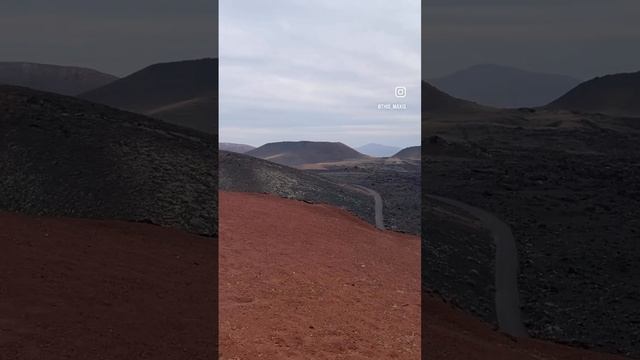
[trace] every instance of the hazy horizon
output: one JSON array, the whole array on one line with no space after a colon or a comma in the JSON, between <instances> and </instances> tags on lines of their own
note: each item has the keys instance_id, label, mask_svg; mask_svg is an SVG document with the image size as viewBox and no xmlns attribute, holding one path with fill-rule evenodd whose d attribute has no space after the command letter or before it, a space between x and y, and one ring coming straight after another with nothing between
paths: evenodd
<instances>
[{"instance_id":1,"label":"hazy horizon","mask_svg":"<svg viewBox=\"0 0 640 360\"><path fill-rule=\"evenodd\" d=\"M135 4L126 0L114 0L102 3L77 0L58 0L54 2L45 0L28 0L0 5L0 44L3 50L0 61L28 62L55 65L84 67L121 77L156 63L211 57L218 57L217 19L218 15L217 2L202 0L191 0L187 2L179 0L138 0Z\"/></svg>"},{"instance_id":2,"label":"hazy horizon","mask_svg":"<svg viewBox=\"0 0 640 360\"><path fill-rule=\"evenodd\" d=\"M360 143L354 144L340 141L326 140L308 140L304 139L300 140L285 140L269 142L257 143L240 143L229 141L224 141L221 139L218 143L224 143L244 145L249 145L257 148L258 147L271 143L280 142L327 142L342 143L352 148L357 150L357 149L366 145L379 145L392 147L396 147L402 149L410 147L420 146L420 143L404 146L389 143L369 142Z\"/></svg>"},{"instance_id":3,"label":"hazy horizon","mask_svg":"<svg viewBox=\"0 0 640 360\"><path fill-rule=\"evenodd\" d=\"M479 64L493 64L510 66L529 71L565 75L585 80L604 75L640 71L640 48L632 45L640 43L640 32L636 17L640 10L640 3L635 0L612 0L603 5L601 0L524 0L515 2L511 0L429 0L423 4L423 44L428 50L423 58L423 80L439 77Z\"/></svg>"},{"instance_id":4,"label":"hazy horizon","mask_svg":"<svg viewBox=\"0 0 640 360\"><path fill-rule=\"evenodd\" d=\"M258 144L304 138L313 141L330 139L352 145L371 143L391 143L402 148L420 142L420 1L407 0L391 3L383 0L346 2L339 1L305 2L297 0L279 0L267 3L256 0L227 0L220 3L220 141L225 142ZM407 103L407 110L378 110L378 104ZM396 87L407 87L407 96L400 101L395 98Z\"/></svg>"}]
</instances>

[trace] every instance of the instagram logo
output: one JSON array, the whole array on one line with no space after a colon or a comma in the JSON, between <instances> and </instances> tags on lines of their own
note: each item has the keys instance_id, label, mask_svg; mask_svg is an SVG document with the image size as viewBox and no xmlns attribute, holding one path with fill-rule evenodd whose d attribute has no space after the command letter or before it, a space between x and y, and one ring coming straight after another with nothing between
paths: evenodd
<instances>
[{"instance_id":1,"label":"instagram logo","mask_svg":"<svg viewBox=\"0 0 640 360\"><path fill-rule=\"evenodd\" d=\"M407 90L406 87L396 87L395 90L395 96L398 98L405 98L407 94Z\"/></svg>"}]
</instances>

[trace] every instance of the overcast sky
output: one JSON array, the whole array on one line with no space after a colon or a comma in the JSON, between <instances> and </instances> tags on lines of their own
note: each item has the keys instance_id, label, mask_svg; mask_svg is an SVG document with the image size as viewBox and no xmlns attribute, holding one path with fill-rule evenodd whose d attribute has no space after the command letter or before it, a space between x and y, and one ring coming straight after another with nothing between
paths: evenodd
<instances>
[{"instance_id":1,"label":"overcast sky","mask_svg":"<svg viewBox=\"0 0 640 360\"><path fill-rule=\"evenodd\" d=\"M423 21L424 43L424 78L437 77L475 64L490 63L509 65L531 70L571 75L585 80L599 75L640 70L640 1L636 0L425 0Z\"/></svg>"},{"instance_id":2,"label":"overcast sky","mask_svg":"<svg viewBox=\"0 0 640 360\"><path fill-rule=\"evenodd\" d=\"M25 61L89 67L119 76L126 75L154 63L217 56L217 1L207 0L110 0L106 1L86 0L0 0L0 61Z\"/></svg>"},{"instance_id":3,"label":"overcast sky","mask_svg":"<svg viewBox=\"0 0 640 360\"><path fill-rule=\"evenodd\" d=\"M355 147L371 142L401 146L418 145L420 136L419 102L420 56L420 0L314 0L222 0L220 6L220 141L259 145L269 142L291 140L339 141ZM407 103L407 111L377 110L378 103ZM395 99L396 86L405 86L409 92L405 99Z\"/></svg>"}]
</instances>

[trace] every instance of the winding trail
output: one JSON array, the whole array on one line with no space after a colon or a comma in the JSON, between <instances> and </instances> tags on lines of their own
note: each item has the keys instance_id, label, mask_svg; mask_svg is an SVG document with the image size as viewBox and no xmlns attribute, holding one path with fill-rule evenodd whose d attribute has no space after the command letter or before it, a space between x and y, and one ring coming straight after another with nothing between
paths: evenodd
<instances>
[{"instance_id":1,"label":"winding trail","mask_svg":"<svg viewBox=\"0 0 640 360\"><path fill-rule=\"evenodd\" d=\"M495 303L498 325L503 332L515 337L528 337L528 333L522 321L518 287L518 255L515 241L510 227L496 216L484 210L472 206L459 201L434 195L426 194L425 196L461 209L480 220L486 228L490 230L495 242L496 249L495 260Z\"/></svg>"},{"instance_id":2,"label":"winding trail","mask_svg":"<svg viewBox=\"0 0 640 360\"><path fill-rule=\"evenodd\" d=\"M375 211L375 224L377 228L381 230L385 230L383 214L383 202L382 198L380 194L374 190L360 185L348 185L359 191L364 192L373 197L375 203L374 207Z\"/></svg>"}]
</instances>

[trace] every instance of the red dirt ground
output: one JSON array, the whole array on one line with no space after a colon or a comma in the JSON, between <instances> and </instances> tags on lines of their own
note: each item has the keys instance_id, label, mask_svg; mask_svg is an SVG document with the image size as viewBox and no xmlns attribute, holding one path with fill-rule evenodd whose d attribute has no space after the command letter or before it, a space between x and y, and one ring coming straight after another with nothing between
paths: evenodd
<instances>
[{"instance_id":1,"label":"red dirt ground","mask_svg":"<svg viewBox=\"0 0 640 360\"><path fill-rule=\"evenodd\" d=\"M420 359L420 241L418 237L378 230L344 211L323 205L315 205L263 195L222 192L219 197L220 221L220 351L222 359Z\"/></svg>"},{"instance_id":2,"label":"red dirt ground","mask_svg":"<svg viewBox=\"0 0 640 360\"><path fill-rule=\"evenodd\" d=\"M418 359L420 355L420 251L419 238L390 232L381 231L343 211L324 205L315 205L256 194L220 193L220 334L221 359L229 360L252 359ZM490 326L433 296L425 295L426 320L424 358L432 360L606 360L623 359L618 357L531 339L514 339L493 330Z\"/></svg>"},{"instance_id":3,"label":"red dirt ground","mask_svg":"<svg viewBox=\"0 0 640 360\"><path fill-rule=\"evenodd\" d=\"M221 193L220 296L221 359L419 359L420 349L419 240L415 237L380 231L339 209L260 195ZM149 225L109 221L39 218L0 213L0 359L216 359L216 329L215 240ZM438 299L427 294L424 358L437 360L532 359L541 360L584 360L621 358L529 339L515 341Z\"/></svg>"},{"instance_id":4,"label":"red dirt ground","mask_svg":"<svg viewBox=\"0 0 640 360\"><path fill-rule=\"evenodd\" d=\"M616 356L588 351L580 349L532 339L514 339L493 330L486 324L468 315L437 298L429 295L424 296L426 312L425 337L426 342L424 353L427 359L440 360L553 360L621 360L625 358Z\"/></svg>"},{"instance_id":5,"label":"red dirt ground","mask_svg":"<svg viewBox=\"0 0 640 360\"><path fill-rule=\"evenodd\" d=\"M217 331L215 306L216 292L215 283L212 279L216 271L216 240L149 225L107 221L37 218L0 213L0 360L19 359L215 359Z\"/></svg>"}]
</instances>

